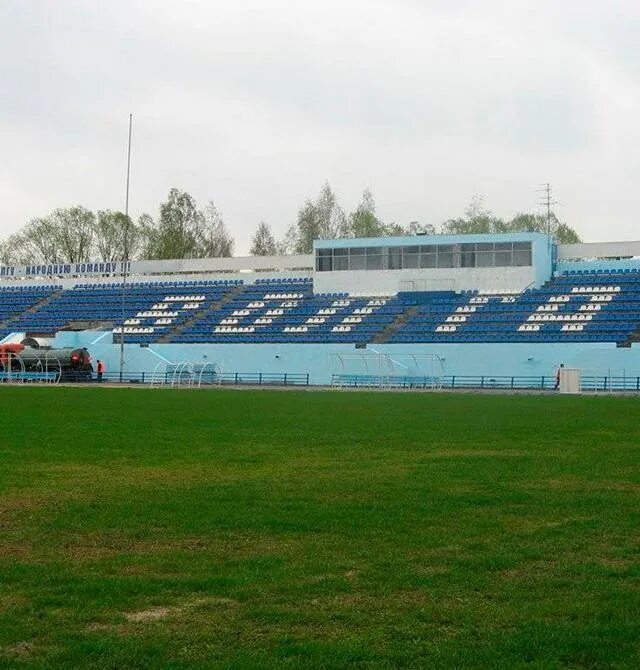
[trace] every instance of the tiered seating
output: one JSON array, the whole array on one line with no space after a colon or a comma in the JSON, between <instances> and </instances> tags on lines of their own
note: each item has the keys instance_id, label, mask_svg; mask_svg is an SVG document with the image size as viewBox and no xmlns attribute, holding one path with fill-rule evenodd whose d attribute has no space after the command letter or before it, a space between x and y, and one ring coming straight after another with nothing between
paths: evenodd
<instances>
[{"instance_id":1,"label":"tiered seating","mask_svg":"<svg viewBox=\"0 0 640 670\"><path fill-rule=\"evenodd\" d=\"M313 294L311 278L304 280L268 281L245 286L243 291L219 310L210 313L170 340L176 342L214 342L235 343L290 342L368 342L387 325L393 321L405 308L397 299L379 298L356 298L343 294Z\"/></svg>"},{"instance_id":2,"label":"tiered seating","mask_svg":"<svg viewBox=\"0 0 640 670\"><path fill-rule=\"evenodd\" d=\"M0 322L4 323L18 316L62 287L53 285L39 286L18 286L0 287ZM8 324L0 329L0 337L4 337L15 329Z\"/></svg>"},{"instance_id":3,"label":"tiered seating","mask_svg":"<svg viewBox=\"0 0 640 670\"><path fill-rule=\"evenodd\" d=\"M69 326L70 322L113 323L116 340L123 331L125 342L230 343L369 343L375 340L389 343L552 342L580 342L585 341L627 343L630 335L640 324L640 272L566 274L550 281L544 287L511 295L453 291L402 293L394 297L356 297L345 294L313 294L312 279L268 279L245 285L240 280L134 283L127 286L123 323L121 284L84 284L54 294L55 286L0 288L0 317L4 322L4 332L20 331L52 333ZM36 309L28 309L49 295L51 299Z\"/></svg>"},{"instance_id":4,"label":"tiered seating","mask_svg":"<svg viewBox=\"0 0 640 670\"><path fill-rule=\"evenodd\" d=\"M612 341L622 344L640 323L640 273L595 273L586 275L564 275L553 280L544 287L509 296L490 296L477 293L455 294L419 305L416 313L397 330L389 341L398 343L421 342L547 342Z\"/></svg>"},{"instance_id":5,"label":"tiered seating","mask_svg":"<svg viewBox=\"0 0 640 670\"><path fill-rule=\"evenodd\" d=\"M196 311L216 300L221 299L223 295L240 282L233 281L132 283L126 287L124 309L124 334L126 342L155 342L169 330L180 324ZM114 333L120 335L123 325L122 321L123 307L121 284L82 284L63 292L40 309L31 314L25 314L12 324L12 331L55 332L62 329L71 322L112 322L115 326Z\"/></svg>"}]
</instances>

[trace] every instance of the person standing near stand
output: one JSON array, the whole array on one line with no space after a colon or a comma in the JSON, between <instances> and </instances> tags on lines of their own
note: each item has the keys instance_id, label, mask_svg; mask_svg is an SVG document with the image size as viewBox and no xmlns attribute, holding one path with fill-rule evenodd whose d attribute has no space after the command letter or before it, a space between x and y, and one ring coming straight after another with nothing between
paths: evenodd
<instances>
[{"instance_id":1,"label":"person standing near stand","mask_svg":"<svg viewBox=\"0 0 640 670\"><path fill-rule=\"evenodd\" d=\"M555 390L559 390L560 380L560 372L563 367L564 369L564 365L562 362L557 369L556 372L555 386Z\"/></svg>"},{"instance_id":2,"label":"person standing near stand","mask_svg":"<svg viewBox=\"0 0 640 670\"><path fill-rule=\"evenodd\" d=\"M99 359L97 361L96 371L97 373L97 380L100 384L101 383L103 378L103 374L105 371L105 365L103 361Z\"/></svg>"}]
</instances>

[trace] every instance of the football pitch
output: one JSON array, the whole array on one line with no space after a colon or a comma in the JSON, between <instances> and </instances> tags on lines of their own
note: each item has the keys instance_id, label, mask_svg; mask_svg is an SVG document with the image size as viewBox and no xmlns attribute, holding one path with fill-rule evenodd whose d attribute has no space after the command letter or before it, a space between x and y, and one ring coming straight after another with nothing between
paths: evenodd
<instances>
[{"instance_id":1,"label":"football pitch","mask_svg":"<svg viewBox=\"0 0 640 670\"><path fill-rule=\"evenodd\" d=\"M18 388L0 388L0 668L638 668L640 664L640 404L639 398L275 391Z\"/></svg>"}]
</instances>

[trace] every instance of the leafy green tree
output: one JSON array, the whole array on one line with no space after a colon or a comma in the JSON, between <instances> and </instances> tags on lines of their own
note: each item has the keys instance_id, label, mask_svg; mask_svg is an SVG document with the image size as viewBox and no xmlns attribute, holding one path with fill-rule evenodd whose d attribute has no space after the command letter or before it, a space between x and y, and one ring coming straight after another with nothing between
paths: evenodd
<instances>
[{"instance_id":1,"label":"leafy green tree","mask_svg":"<svg viewBox=\"0 0 640 670\"><path fill-rule=\"evenodd\" d=\"M333 239L346 236L346 218L342 209L337 203L337 199L327 181L323 187L316 201L308 200L299 211L296 226L291 232L290 244L294 253L305 254L311 253L313 248L313 241L319 239Z\"/></svg>"},{"instance_id":2,"label":"leafy green tree","mask_svg":"<svg viewBox=\"0 0 640 670\"><path fill-rule=\"evenodd\" d=\"M384 236L387 232L385 224L377 217L374 198L370 190L366 189L363 193L362 198L356 210L349 215L347 226L347 232L348 236L356 238L377 237Z\"/></svg>"},{"instance_id":3,"label":"leafy green tree","mask_svg":"<svg viewBox=\"0 0 640 670\"><path fill-rule=\"evenodd\" d=\"M505 224L502 220L494 216L492 212L484 207L483 199L479 196L475 196L465 210L464 216L448 220L443 223L441 229L444 234L483 234L500 232L504 232Z\"/></svg>"},{"instance_id":4,"label":"leafy green tree","mask_svg":"<svg viewBox=\"0 0 640 670\"><path fill-rule=\"evenodd\" d=\"M202 216L198 209L195 201L189 193L173 188L169 191L167 200L160 205L160 216L156 222L149 217L146 221L145 231L146 243L144 254L146 258L155 259L189 258L197 257L197 240L202 224Z\"/></svg>"},{"instance_id":5,"label":"leafy green tree","mask_svg":"<svg viewBox=\"0 0 640 670\"><path fill-rule=\"evenodd\" d=\"M263 221L261 221L252 239L252 244L250 252L252 256L275 256L278 252L278 245L268 224Z\"/></svg>"},{"instance_id":6,"label":"leafy green tree","mask_svg":"<svg viewBox=\"0 0 640 670\"><path fill-rule=\"evenodd\" d=\"M517 215L507 223L507 228L509 232L540 232L545 234L549 231L556 242L564 244L577 243L581 241L579 236L576 231L565 223L561 223L552 211L547 222L547 216L539 213L521 213Z\"/></svg>"},{"instance_id":7,"label":"leafy green tree","mask_svg":"<svg viewBox=\"0 0 640 670\"><path fill-rule=\"evenodd\" d=\"M0 242L0 265L8 265L21 264L22 262L16 250L16 243L18 235L14 234L9 236L4 240Z\"/></svg>"},{"instance_id":8,"label":"leafy green tree","mask_svg":"<svg viewBox=\"0 0 640 670\"><path fill-rule=\"evenodd\" d=\"M520 213L508 221L498 218L489 210L484 207L482 198L476 196L467 208L464 216L446 221L442 224L442 232L449 234L476 234L518 232L547 232L548 224L546 215L535 213ZM557 243L572 243L579 242L580 238L576 231L565 223L561 223L553 212L550 218L550 233Z\"/></svg>"},{"instance_id":9,"label":"leafy green tree","mask_svg":"<svg viewBox=\"0 0 640 670\"><path fill-rule=\"evenodd\" d=\"M31 219L20 232L11 236L7 241L8 252L16 263L65 263L84 262L90 260L93 247L95 217L92 212L80 206L54 210L49 216Z\"/></svg>"},{"instance_id":10,"label":"leafy green tree","mask_svg":"<svg viewBox=\"0 0 640 670\"><path fill-rule=\"evenodd\" d=\"M209 201L202 213L202 225L198 239L198 252L201 257L230 257L233 253L234 241L227 229L221 213L216 207L212 201Z\"/></svg>"},{"instance_id":11,"label":"leafy green tree","mask_svg":"<svg viewBox=\"0 0 640 670\"><path fill-rule=\"evenodd\" d=\"M141 232L138 226L121 211L101 210L96 213L94 227L94 238L95 258L100 260L111 261L134 258L141 241Z\"/></svg>"},{"instance_id":12,"label":"leafy green tree","mask_svg":"<svg viewBox=\"0 0 640 670\"><path fill-rule=\"evenodd\" d=\"M192 258L230 256L233 249L233 240L226 228L222 216L213 203L209 202L203 211L198 209L196 201L189 193L172 188L166 201L161 204L159 217L156 222L148 215L141 216L140 231L144 239L143 256L149 259Z\"/></svg>"}]
</instances>

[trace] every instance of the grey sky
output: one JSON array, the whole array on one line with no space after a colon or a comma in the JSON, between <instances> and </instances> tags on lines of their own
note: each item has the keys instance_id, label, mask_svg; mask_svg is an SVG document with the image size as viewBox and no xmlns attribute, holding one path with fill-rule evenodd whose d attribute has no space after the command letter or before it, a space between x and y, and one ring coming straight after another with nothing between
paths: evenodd
<instances>
[{"instance_id":1,"label":"grey sky","mask_svg":"<svg viewBox=\"0 0 640 670\"><path fill-rule=\"evenodd\" d=\"M260 218L268 221L279 235L294 221L298 207L329 179L346 211L355 206L364 188L372 188L380 214L386 221L436 223L461 213L474 194L484 195L486 204L501 217L536 208L536 186L547 179L555 185L559 215L589 240L639 239L636 220L640 186L640 3L629 0L548 1L326 0L140 1L0 0L0 235L53 208L80 203L92 209L123 208L127 114L134 113L131 214L155 213L170 186L188 190L201 202L211 198L222 211L242 254Z\"/></svg>"}]
</instances>

